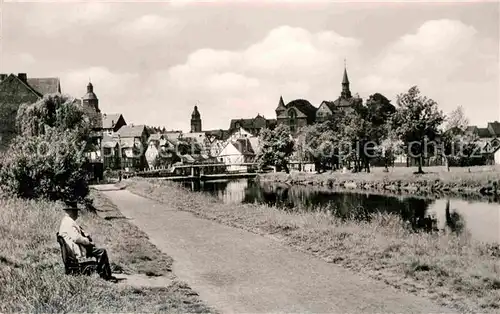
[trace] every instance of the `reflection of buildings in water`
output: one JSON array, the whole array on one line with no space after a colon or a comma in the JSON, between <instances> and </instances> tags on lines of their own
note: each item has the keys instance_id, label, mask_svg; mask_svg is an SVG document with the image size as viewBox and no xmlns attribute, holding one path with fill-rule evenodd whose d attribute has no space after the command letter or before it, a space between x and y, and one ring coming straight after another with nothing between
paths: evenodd
<instances>
[{"instance_id":1,"label":"reflection of buildings in water","mask_svg":"<svg viewBox=\"0 0 500 314\"><path fill-rule=\"evenodd\" d=\"M227 182L225 189L220 190L218 194L219 198L220 198L226 203L242 203L245 197L246 190L248 186L248 180L239 180L237 181L231 181Z\"/></svg>"}]
</instances>

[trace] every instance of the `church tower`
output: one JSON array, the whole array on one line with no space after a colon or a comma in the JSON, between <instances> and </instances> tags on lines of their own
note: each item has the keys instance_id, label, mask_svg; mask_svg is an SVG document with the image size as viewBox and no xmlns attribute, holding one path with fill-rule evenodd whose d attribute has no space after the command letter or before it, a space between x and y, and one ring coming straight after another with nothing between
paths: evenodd
<instances>
[{"instance_id":1,"label":"church tower","mask_svg":"<svg viewBox=\"0 0 500 314\"><path fill-rule=\"evenodd\" d=\"M345 64L343 78L342 83L342 87L341 98L345 99L349 99L352 98L351 92L349 86L349 81L346 68L346 66Z\"/></svg>"},{"instance_id":2,"label":"church tower","mask_svg":"<svg viewBox=\"0 0 500 314\"><path fill-rule=\"evenodd\" d=\"M194 110L191 117L191 133L197 132L201 132L202 130L202 123L200 114L197 106L194 106Z\"/></svg>"},{"instance_id":3,"label":"church tower","mask_svg":"<svg viewBox=\"0 0 500 314\"><path fill-rule=\"evenodd\" d=\"M89 107L93 109L98 113L100 113L100 110L98 105L99 101L96 95L93 90L93 86L91 82L89 82L87 86L87 93L83 96L82 100L84 107Z\"/></svg>"}]
</instances>

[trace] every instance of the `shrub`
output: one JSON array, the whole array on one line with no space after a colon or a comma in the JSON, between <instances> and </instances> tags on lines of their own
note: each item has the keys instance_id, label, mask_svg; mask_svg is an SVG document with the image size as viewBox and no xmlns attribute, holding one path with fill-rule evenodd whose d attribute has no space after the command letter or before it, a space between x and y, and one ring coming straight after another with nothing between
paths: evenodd
<instances>
[{"instance_id":1,"label":"shrub","mask_svg":"<svg viewBox=\"0 0 500 314\"><path fill-rule=\"evenodd\" d=\"M59 200L69 198L82 202L88 194L89 190L87 178L87 173L85 169L86 161L83 151L85 142L79 141L77 132L59 132L49 127L45 133L39 136L25 137L19 136L15 138L2 160L0 170L0 189L13 196L30 199L43 198L50 200Z\"/></svg>"}]
</instances>

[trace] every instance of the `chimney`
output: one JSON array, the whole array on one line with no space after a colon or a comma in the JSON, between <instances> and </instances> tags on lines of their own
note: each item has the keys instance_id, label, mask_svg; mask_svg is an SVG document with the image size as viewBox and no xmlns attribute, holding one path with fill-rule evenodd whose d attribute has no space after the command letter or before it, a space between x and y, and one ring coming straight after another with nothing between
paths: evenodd
<instances>
[{"instance_id":1,"label":"chimney","mask_svg":"<svg viewBox=\"0 0 500 314\"><path fill-rule=\"evenodd\" d=\"M0 75L0 82L7 78L8 75L3 73L1 74Z\"/></svg>"},{"instance_id":2,"label":"chimney","mask_svg":"<svg viewBox=\"0 0 500 314\"><path fill-rule=\"evenodd\" d=\"M27 74L25 73L18 73L18 78L22 81L26 83L27 83Z\"/></svg>"}]
</instances>

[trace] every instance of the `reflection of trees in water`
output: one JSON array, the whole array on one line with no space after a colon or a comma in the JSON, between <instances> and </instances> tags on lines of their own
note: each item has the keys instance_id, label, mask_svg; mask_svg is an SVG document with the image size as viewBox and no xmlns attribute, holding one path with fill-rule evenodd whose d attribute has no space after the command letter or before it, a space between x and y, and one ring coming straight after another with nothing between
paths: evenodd
<instances>
[{"instance_id":1,"label":"reflection of trees in water","mask_svg":"<svg viewBox=\"0 0 500 314\"><path fill-rule=\"evenodd\" d=\"M421 198L400 198L392 196L376 195L326 191L313 188L298 186L291 186L269 182L261 182L260 184L254 183L250 184L247 189L244 202L254 203L255 202L290 209L306 209L326 208L334 215L343 220L348 220L369 221L374 213L389 213L398 215L405 221L409 223L412 229L416 231L420 230L429 232L433 231L437 231L437 218L427 215L427 210L432 201Z\"/></svg>"},{"instance_id":2,"label":"reflection of trees in water","mask_svg":"<svg viewBox=\"0 0 500 314\"><path fill-rule=\"evenodd\" d=\"M447 199L445 211L446 222L446 226L451 230L451 232L459 234L463 232L465 228L465 224L464 220L460 214L454 211L450 213L450 201L451 200Z\"/></svg>"}]
</instances>

